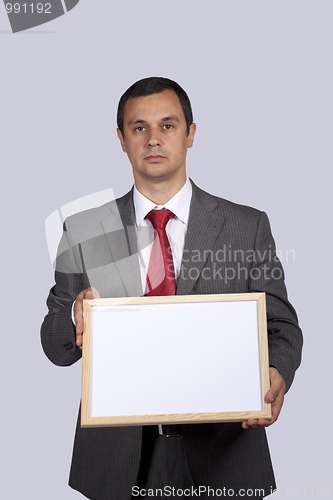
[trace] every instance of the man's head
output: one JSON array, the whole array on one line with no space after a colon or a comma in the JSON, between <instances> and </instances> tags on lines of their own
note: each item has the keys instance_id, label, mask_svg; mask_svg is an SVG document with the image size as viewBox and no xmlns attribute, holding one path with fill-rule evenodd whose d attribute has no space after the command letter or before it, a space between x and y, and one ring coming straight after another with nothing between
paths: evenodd
<instances>
[{"instance_id":1,"label":"man's head","mask_svg":"<svg viewBox=\"0 0 333 500\"><path fill-rule=\"evenodd\" d=\"M186 94L176 82L163 78L147 78L136 83L126 91L120 100L118 111L118 135L123 151L127 154L133 169L135 183L140 192L149 197L147 193L157 189L175 193L184 185L186 178L186 159L187 149L192 147L196 127L193 120L190 102Z\"/></svg>"},{"instance_id":2,"label":"man's head","mask_svg":"<svg viewBox=\"0 0 333 500\"><path fill-rule=\"evenodd\" d=\"M187 136L189 133L191 124L193 123L193 115L190 101L186 93L179 84L174 81L167 78L159 77L151 77L142 79L136 82L130 87L126 91L119 100L117 115L117 125L123 136L124 136L124 129L123 125L125 106L128 100L132 98L142 97L160 93L166 90L170 90L176 93L181 104L186 122Z\"/></svg>"}]
</instances>

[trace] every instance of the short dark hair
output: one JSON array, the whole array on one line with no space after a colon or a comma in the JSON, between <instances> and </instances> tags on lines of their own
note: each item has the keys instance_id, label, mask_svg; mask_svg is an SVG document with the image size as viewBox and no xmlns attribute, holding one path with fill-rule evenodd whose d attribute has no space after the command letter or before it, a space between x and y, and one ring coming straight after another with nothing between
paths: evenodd
<instances>
[{"instance_id":1,"label":"short dark hair","mask_svg":"<svg viewBox=\"0 0 333 500\"><path fill-rule=\"evenodd\" d=\"M163 92L168 89L174 91L178 97L183 110L186 122L187 136L189 133L191 124L193 123L193 117L191 105L188 95L186 93L179 84L174 81L167 78L159 77L150 77L139 80L129 87L121 97L119 101L117 115L117 125L120 130L122 135L124 136L124 130L123 126L125 103L131 98L141 97Z\"/></svg>"}]
</instances>

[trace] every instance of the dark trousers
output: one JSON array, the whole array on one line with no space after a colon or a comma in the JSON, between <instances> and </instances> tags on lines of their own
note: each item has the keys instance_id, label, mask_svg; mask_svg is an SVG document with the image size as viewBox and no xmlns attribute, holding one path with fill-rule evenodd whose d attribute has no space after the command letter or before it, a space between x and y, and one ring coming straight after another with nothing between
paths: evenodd
<instances>
[{"instance_id":1,"label":"dark trousers","mask_svg":"<svg viewBox=\"0 0 333 500\"><path fill-rule=\"evenodd\" d=\"M213 497L221 497L221 489L219 495L216 490L216 496L212 493L200 492L199 485L195 485L191 476L189 469L182 436L172 436L168 437L158 434L157 426L147 426L143 428L143 440L140 467L135 489L130 500L141 499L160 499L164 500L181 499L192 499L209 500ZM264 500L256 496L239 496L242 500ZM223 498L232 500L236 496L238 496L236 489L234 496L223 496Z\"/></svg>"},{"instance_id":2,"label":"dark trousers","mask_svg":"<svg viewBox=\"0 0 333 500\"><path fill-rule=\"evenodd\" d=\"M182 436L171 436L159 435L157 426L147 426L143 428L143 441L140 468L136 486L135 495L133 491L132 499L153 498L162 499L179 498L183 499L192 497L189 493L194 485L188 466L187 460L184 448ZM149 496L148 490L154 490L154 496ZM141 491L142 495L137 495L138 491Z\"/></svg>"}]
</instances>

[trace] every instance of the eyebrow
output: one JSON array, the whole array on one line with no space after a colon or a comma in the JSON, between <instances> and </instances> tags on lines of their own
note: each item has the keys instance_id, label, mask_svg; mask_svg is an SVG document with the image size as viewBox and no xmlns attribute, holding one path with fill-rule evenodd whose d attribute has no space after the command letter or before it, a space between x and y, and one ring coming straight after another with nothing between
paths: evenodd
<instances>
[{"instance_id":1,"label":"eyebrow","mask_svg":"<svg viewBox=\"0 0 333 500\"><path fill-rule=\"evenodd\" d=\"M130 126L132 125L143 124L147 123L146 120L138 118L139 119L129 121L128 124ZM175 116L170 115L161 119L162 122L174 121L179 122L179 119Z\"/></svg>"},{"instance_id":2,"label":"eyebrow","mask_svg":"<svg viewBox=\"0 0 333 500\"><path fill-rule=\"evenodd\" d=\"M146 123L146 121L142 119L138 119L136 120L132 120L128 122L129 127L130 125L134 125L142 123Z\"/></svg>"},{"instance_id":3,"label":"eyebrow","mask_svg":"<svg viewBox=\"0 0 333 500\"><path fill-rule=\"evenodd\" d=\"M177 117L170 115L172 116L168 116L162 119L161 121L165 122L166 121L175 121L179 122L179 119Z\"/></svg>"}]
</instances>

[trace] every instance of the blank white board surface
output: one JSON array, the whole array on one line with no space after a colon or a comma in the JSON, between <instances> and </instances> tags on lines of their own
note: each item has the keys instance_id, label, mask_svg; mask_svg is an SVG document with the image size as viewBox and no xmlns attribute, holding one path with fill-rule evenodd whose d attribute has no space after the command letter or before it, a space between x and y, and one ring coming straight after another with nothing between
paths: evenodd
<instances>
[{"instance_id":1,"label":"blank white board surface","mask_svg":"<svg viewBox=\"0 0 333 500\"><path fill-rule=\"evenodd\" d=\"M207 295L201 302L198 296L193 303L193 295L186 301L151 303L151 298L136 299L142 303L111 303L103 300L87 301L96 304L90 307L91 320L89 354L89 398L88 405L89 419L95 420L112 417L121 417L142 416L164 416L161 423L177 420L174 415L262 412L263 408L257 298L250 299L248 295L245 300L222 300L207 300Z\"/></svg>"}]
</instances>

